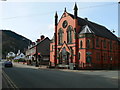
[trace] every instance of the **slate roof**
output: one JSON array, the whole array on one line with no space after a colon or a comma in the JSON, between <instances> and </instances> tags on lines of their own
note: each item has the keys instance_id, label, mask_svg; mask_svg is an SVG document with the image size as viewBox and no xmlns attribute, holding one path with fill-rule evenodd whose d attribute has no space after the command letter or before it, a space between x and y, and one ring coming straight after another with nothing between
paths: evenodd
<instances>
[{"instance_id":1,"label":"slate roof","mask_svg":"<svg viewBox=\"0 0 120 90\"><path fill-rule=\"evenodd\" d=\"M118 37L118 40L120 44L120 37Z\"/></svg>"},{"instance_id":2,"label":"slate roof","mask_svg":"<svg viewBox=\"0 0 120 90\"><path fill-rule=\"evenodd\" d=\"M37 44L37 49L40 54L41 52L41 55L50 55L50 44L51 40L47 37L46 38L42 40L42 41Z\"/></svg>"},{"instance_id":3,"label":"slate roof","mask_svg":"<svg viewBox=\"0 0 120 90\"><path fill-rule=\"evenodd\" d=\"M101 25L95 23L85 19L78 17L78 23L82 28L79 30L79 34L82 30L84 26L85 28L85 24L86 25L93 31L95 35L99 36L113 40L117 40L118 42L117 36L116 36L109 30L105 27ZM69 12L68 14L74 19L74 15L70 14Z\"/></svg>"},{"instance_id":4,"label":"slate roof","mask_svg":"<svg viewBox=\"0 0 120 90\"><path fill-rule=\"evenodd\" d=\"M46 56L50 55L50 44L51 40L47 37L45 38L39 42L37 43L37 48L38 54L39 52L42 56ZM33 46L28 49L31 49L33 48L36 47L36 45L33 45Z\"/></svg>"}]
</instances>

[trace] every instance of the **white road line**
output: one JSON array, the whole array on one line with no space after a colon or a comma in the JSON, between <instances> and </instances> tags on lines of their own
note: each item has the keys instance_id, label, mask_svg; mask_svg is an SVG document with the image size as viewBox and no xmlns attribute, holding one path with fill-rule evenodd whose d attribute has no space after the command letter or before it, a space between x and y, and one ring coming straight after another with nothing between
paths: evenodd
<instances>
[{"instance_id":1,"label":"white road line","mask_svg":"<svg viewBox=\"0 0 120 90\"><path fill-rule=\"evenodd\" d=\"M7 81L11 86L13 88L17 88L18 90L18 88L9 77L3 70L2 73Z\"/></svg>"}]
</instances>

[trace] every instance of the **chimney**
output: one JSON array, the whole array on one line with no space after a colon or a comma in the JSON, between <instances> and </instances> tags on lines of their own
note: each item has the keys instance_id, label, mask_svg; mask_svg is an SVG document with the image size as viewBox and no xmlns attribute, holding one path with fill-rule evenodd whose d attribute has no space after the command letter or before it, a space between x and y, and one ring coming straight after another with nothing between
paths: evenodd
<instances>
[{"instance_id":1,"label":"chimney","mask_svg":"<svg viewBox=\"0 0 120 90\"><path fill-rule=\"evenodd\" d=\"M46 37L43 35L40 36L41 40L42 40Z\"/></svg>"},{"instance_id":2,"label":"chimney","mask_svg":"<svg viewBox=\"0 0 120 90\"><path fill-rule=\"evenodd\" d=\"M35 45L35 42L32 42L32 45Z\"/></svg>"},{"instance_id":3,"label":"chimney","mask_svg":"<svg viewBox=\"0 0 120 90\"><path fill-rule=\"evenodd\" d=\"M37 39L37 42L40 42L40 39Z\"/></svg>"},{"instance_id":4,"label":"chimney","mask_svg":"<svg viewBox=\"0 0 120 90\"><path fill-rule=\"evenodd\" d=\"M88 18L83 18L86 20L88 20Z\"/></svg>"}]
</instances>

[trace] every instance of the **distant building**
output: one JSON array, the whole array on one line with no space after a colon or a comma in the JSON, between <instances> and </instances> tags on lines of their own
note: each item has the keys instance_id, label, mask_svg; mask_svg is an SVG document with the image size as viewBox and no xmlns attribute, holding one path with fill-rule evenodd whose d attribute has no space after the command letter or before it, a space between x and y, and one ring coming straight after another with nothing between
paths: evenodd
<instances>
[{"instance_id":1,"label":"distant building","mask_svg":"<svg viewBox=\"0 0 120 90\"><path fill-rule=\"evenodd\" d=\"M21 59L25 59L25 55L24 54L19 51L21 50L18 50L18 54L17 52L15 59L14 57L14 60Z\"/></svg>"},{"instance_id":2,"label":"distant building","mask_svg":"<svg viewBox=\"0 0 120 90\"><path fill-rule=\"evenodd\" d=\"M6 57L7 58L14 58L15 57L15 53L13 52L9 52Z\"/></svg>"},{"instance_id":3,"label":"distant building","mask_svg":"<svg viewBox=\"0 0 120 90\"><path fill-rule=\"evenodd\" d=\"M120 42L116 36L109 30L105 27L103 26L90 21L86 18L83 19L83 18L78 17L78 9L76 4L75 3L74 10L74 14L71 14L66 11L66 7L65 10L59 21L58 20L58 16L56 11L55 18L55 31L53 39L50 45L50 58L51 66L58 67L65 67L70 68L70 66L73 66L75 68L85 69L89 68L96 69L118 68L118 65L120 65L120 56L119 58L120 52Z\"/></svg>"},{"instance_id":4,"label":"distant building","mask_svg":"<svg viewBox=\"0 0 120 90\"><path fill-rule=\"evenodd\" d=\"M42 35L39 40L38 38L36 42L37 43L33 42L32 45L28 46L28 49L26 51L26 59L30 64L34 64L38 66L41 65L48 65L49 63L50 57L49 59L50 55L50 42L51 40L49 38Z\"/></svg>"}]
</instances>

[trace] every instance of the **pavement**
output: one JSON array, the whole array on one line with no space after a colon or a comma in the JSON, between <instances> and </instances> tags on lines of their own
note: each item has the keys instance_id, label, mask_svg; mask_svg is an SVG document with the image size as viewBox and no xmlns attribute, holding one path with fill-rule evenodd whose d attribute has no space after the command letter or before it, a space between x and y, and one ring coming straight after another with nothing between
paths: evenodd
<instances>
[{"instance_id":1,"label":"pavement","mask_svg":"<svg viewBox=\"0 0 120 90\"><path fill-rule=\"evenodd\" d=\"M120 71L118 70L76 70L64 69L50 68L49 68L46 66L42 65L38 67L37 67L33 65L28 65L25 63L26 64L14 62L12 63L16 66L27 67L35 69L42 69L53 70L57 70L69 72L99 72L103 71L101 72L105 71L103 72L112 71Z\"/></svg>"}]
</instances>

